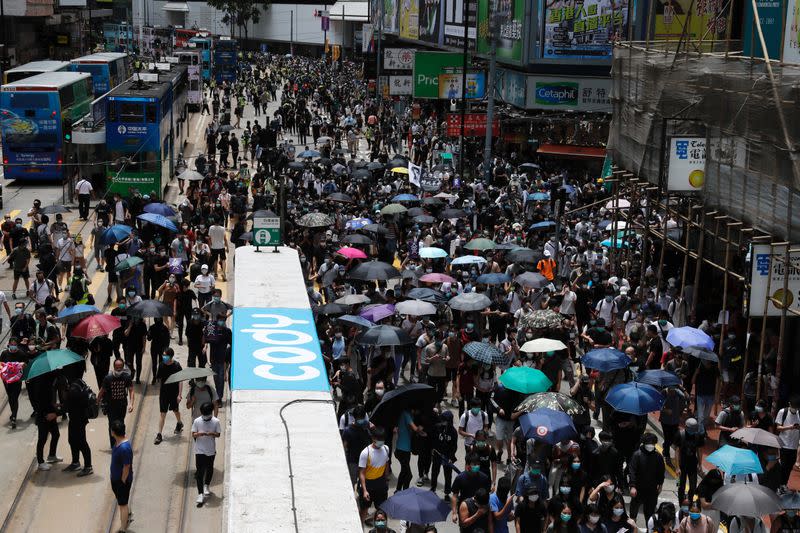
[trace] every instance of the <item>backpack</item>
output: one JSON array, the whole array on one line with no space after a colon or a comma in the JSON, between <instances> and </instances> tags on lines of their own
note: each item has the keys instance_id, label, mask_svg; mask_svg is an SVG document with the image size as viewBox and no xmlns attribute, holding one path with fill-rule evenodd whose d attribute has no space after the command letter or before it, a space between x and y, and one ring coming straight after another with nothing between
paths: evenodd
<instances>
[{"instance_id":1,"label":"backpack","mask_svg":"<svg viewBox=\"0 0 800 533\"><path fill-rule=\"evenodd\" d=\"M100 410L95 392L82 380L77 380L76 384L84 396L87 402L85 415L87 419L96 419L99 415Z\"/></svg>"},{"instance_id":2,"label":"backpack","mask_svg":"<svg viewBox=\"0 0 800 533\"><path fill-rule=\"evenodd\" d=\"M69 297L77 302L78 301L83 299L86 291L84 286L83 279L77 276L73 276L71 282L70 281Z\"/></svg>"}]
</instances>

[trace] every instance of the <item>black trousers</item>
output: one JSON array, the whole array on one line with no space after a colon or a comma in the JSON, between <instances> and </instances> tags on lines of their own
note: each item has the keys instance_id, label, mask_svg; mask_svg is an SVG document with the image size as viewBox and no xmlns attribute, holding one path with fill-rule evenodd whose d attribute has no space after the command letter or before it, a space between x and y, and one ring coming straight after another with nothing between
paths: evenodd
<instances>
[{"instance_id":1,"label":"black trousers","mask_svg":"<svg viewBox=\"0 0 800 533\"><path fill-rule=\"evenodd\" d=\"M6 394L7 392L8 401L11 411L11 419L16 420L19 406L19 398L22 386L22 382L21 380L14 383L4 383Z\"/></svg>"},{"instance_id":2,"label":"black trousers","mask_svg":"<svg viewBox=\"0 0 800 533\"><path fill-rule=\"evenodd\" d=\"M190 349L188 354L187 365L189 367L196 367L196 360L199 364L199 367L203 368L206 367L207 362L207 358L205 350L197 350L197 351Z\"/></svg>"},{"instance_id":3,"label":"black trousers","mask_svg":"<svg viewBox=\"0 0 800 533\"><path fill-rule=\"evenodd\" d=\"M38 438L36 448L37 460L39 464L44 463L44 448L49 435L50 437L49 456L55 456L56 454L58 441L60 436L57 420L57 418L51 421L43 419L37 422L38 430Z\"/></svg>"},{"instance_id":4,"label":"black trousers","mask_svg":"<svg viewBox=\"0 0 800 533\"><path fill-rule=\"evenodd\" d=\"M88 421L82 420L75 420L70 417L68 427L68 441L70 448L72 457L71 462L74 464L79 462L80 455L83 454L84 468L88 468L92 466L91 451L86 438L86 426Z\"/></svg>"},{"instance_id":5,"label":"black trousers","mask_svg":"<svg viewBox=\"0 0 800 533\"><path fill-rule=\"evenodd\" d=\"M412 477L412 473L410 465L410 458L411 454L409 451L395 450L395 456L399 462L401 468L399 474L398 474L396 490L400 491L409 488Z\"/></svg>"},{"instance_id":6,"label":"black trousers","mask_svg":"<svg viewBox=\"0 0 800 533\"><path fill-rule=\"evenodd\" d=\"M443 464L442 457L439 453L432 453L431 474L430 473L431 484L431 490L436 490L438 483L438 479L440 468L443 470L444 480L444 491L445 495L449 495L451 491L452 477L452 469L447 465Z\"/></svg>"},{"instance_id":7,"label":"black trousers","mask_svg":"<svg viewBox=\"0 0 800 533\"><path fill-rule=\"evenodd\" d=\"M213 475L215 455L195 454L196 464L196 472L195 477L197 485L198 494L202 494L204 486L210 484Z\"/></svg>"},{"instance_id":8,"label":"black trousers","mask_svg":"<svg viewBox=\"0 0 800 533\"><path fill-rule=\"evenodd\" d=\"M88 219L90 210L90 202L91 194L79 194L78 199L79 217L84 219Z\"/></svg>"},{"instance_id":9,"label":"black trousers","mask_svg":"<svg viewBox=\"0 0 800 533\"><path fill-rule=\"evenodd\" d=\"M681 462L681 471L679 479L678 494L679 502L683 501L685 493L685 486L688 479L689 487L688 497L689 501L692 501L696 492L698 472L697 469L697 465L687 467Z\"/></svg>"},{"instance_id":10,"label":"black trousers","mask_svg":"<svg viewBox=\"0 0 800 533\"><path fill-rule=\"evenodd\" d=\"M664 459L668 459L670 456L670 449L677 433L678 433L679 429L679 425L665 424L662 422L661 424L664 437L663 452Z\"/></svg>"},{"instance_id":11,"label":"black trousers","mask_svg":"<svg viewBox=\"0 0 800 533\"><path fill-rule=\"evenodd\" d=\"M631 499L630 504L630 517L635 520L638 515L639 508L642 506L646 523L654 513L656 508L658 497L658 493L654 490L650 490L646 491L638 490L636 497Z\"/></svg>"},{"instance_id":12,"label":"black trousers","mask_svg":"<svg viewBox=\"0 0 800 533\"><path fill-rule=\"evenodd\" d=\"M109 426L109 436L111 449L114 447L115 441L111 433L111 425L113 421L118 420L124 422L127 411L127 401L125 402L109 402L107 406L107 415Z\"/></svg>"}]
</instances>

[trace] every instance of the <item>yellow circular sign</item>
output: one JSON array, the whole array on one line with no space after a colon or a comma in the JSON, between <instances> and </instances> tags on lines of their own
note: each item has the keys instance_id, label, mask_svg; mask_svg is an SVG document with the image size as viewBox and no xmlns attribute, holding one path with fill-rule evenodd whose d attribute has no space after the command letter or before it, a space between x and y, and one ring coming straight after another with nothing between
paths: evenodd
<instances>
[{"instance_id":1,"label":"yellow circular sign","mask_svg":"<svg viewBox=\"0 0 800 533\"><path fill-rule=\"evenodd\" d=\"M794 297L791 291L787 291L785 294L783 289L779 289L773 293L773 303L778 309L782 309L785 307L791 307Z\"/></svg>"},{"instance_id":2,"label":"yellow circular sign","mask_svg":"<svg viewBox=\"0 0 800 533\"><path fill-rule=\"evenodd\" d=\"M692 171L689 175L689 182L692 187L697 188L702 188L704 183L704 170L697 169Z\"/></svg>"}]
</instances>

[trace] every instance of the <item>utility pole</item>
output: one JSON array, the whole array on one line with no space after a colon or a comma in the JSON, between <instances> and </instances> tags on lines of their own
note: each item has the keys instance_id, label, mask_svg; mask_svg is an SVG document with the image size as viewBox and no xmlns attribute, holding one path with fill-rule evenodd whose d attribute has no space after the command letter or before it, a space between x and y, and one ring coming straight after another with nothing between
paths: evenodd
<instances>
[{"instance_id":1,"label":"utility pole","mask_svg":"<svg viewBox=\"0 0 800 533\"><path fill-rule=\"evenodd\" d=\"M0 26L2 26L2 57L0 57L0 76L4 76L7 66L7 39L4 9L4 0L0 0Z\"/></svg>"},{"instance_id":2,"label":"utility pole","mask_svg":"<svg viewBox=\"0 0 800 533\"><path fill-rule=\"evenodd\" d=\"M464 146L465 134L466 96L466 88L469 42L468 36L469 24L469 6L470 0L463 0L463 14L464 34L462 71L461 94L460 127L459 156L459 174L463 184L465 178L464 173L464 158L465 151Z\"/></svg>"},{"instance_id":3,"label":"utility pole","mask_svg":"<svg viewBox=\"0 0 800 533\"><path fill-rule=\"evenodd\" d=\"M384 14L384 0L377 0L379 4L378 38L376 49L376 91L379 110L382 110L382 88L380 87L381 71L381 49Z\"/></svg>"},{"instance_id":4,"label":"utility pole","mask_svg":"<svg viewBox=\"0 0 800 533\"><path fill-rule=\"evenodd\" d=\"M294 56L293 55L293 10L291 10L290 13L290 55Z\"/></svg>"},{"instance_id":5,"label":"utility pole","mask_svg":"<svg viewBox=\"0 0 800 533\"><path fill-rule=\"evenodd\" d=\"M492 176L491 172L493 128L496 76L496 59L497 37L498 26L496 12L496 0L492 2L492 9L489 15L490 60L487 86L488 94L485 140L484 153L484 182L490 185Z\"/></svg>"}]
</instances>

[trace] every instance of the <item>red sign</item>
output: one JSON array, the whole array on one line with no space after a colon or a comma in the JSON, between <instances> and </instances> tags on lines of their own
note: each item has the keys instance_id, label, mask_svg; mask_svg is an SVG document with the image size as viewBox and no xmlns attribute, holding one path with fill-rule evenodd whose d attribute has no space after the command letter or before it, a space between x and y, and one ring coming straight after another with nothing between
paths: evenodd
<instances>
[{"instance_id":1,"label":"red sign","mask_svg":"<svg viewBox=\"0 0 800 533\"><path fill-rule=\"evenodd\" d=\"M464 123L464 135L480 137L485 136L487 124L486 113L466 113ZM447 135L453 137L458 137L461 133L461 117L460 113L451 113L447 115ZM492 125L492 136L499 136L500 132L499 121L494 119Z\"/></svg>"}]
</instances>

